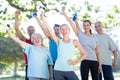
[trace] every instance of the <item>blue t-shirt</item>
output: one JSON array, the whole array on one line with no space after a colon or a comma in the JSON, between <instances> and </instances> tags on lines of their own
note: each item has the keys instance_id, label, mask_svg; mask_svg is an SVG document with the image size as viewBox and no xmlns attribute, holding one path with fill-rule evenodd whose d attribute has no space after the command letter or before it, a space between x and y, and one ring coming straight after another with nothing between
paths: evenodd
<instances>
[{"instance_id":1,"label":"blue t-shirt","mask_svg":"<svg viewBox=\"0 0 120 80\"><path fill-rule=\"evenodd\" d=\"M49 71L48 67L49 65L53 65L53 63L48 49L44 47L40 48L36 47L37 46L31 45L26 43L26 45L25 49L22 50L27 54L28 60L28 77L33 77L42 78L49 79Z\"/></svg>"},{"instance_id":2,"label":"blue t-shirt","mask_svg":"<svg viewBox=\"0 0 120 80\"><path fill-rule=\"evenodd\" d=\"M58 46L58 56L56 61L55 64L54 70L63 71L73 71L73 65L68 64L68 60L70 59L74 59L73 58L75 54L75 49L74 45L73 40L69 40L71 41L69 43L65 43L64 44L63 39L60 39Z\"/></svg>"},{"instance_id":3,"label":"blue t-shirt","mask_svg":"<svg viewBox=\"0 0 120 80\"><path fill-rule=\"evenodd\" d=\"M86 50L87 54L87 58L84 60L90 60L97 61L97 58L95 49L97 45L98 39L97 41L97 37L93 36L92 37L88 37L87 35L82 32L79 32L78 37L80 43L85 50Z\"/></svg>"},{"instance_id":4,"label":"blue t-shirt","mask_svg":"<svg viewBox=\"0 0 120 80\"><path fill-rule=\"evenodd\" d=\"M58 53L57 50L57 46L56 42L52 39L53 40L50 40L49 44L49 48L51 56L53 61L56 61Z\"/></svg>"}]
</instances>

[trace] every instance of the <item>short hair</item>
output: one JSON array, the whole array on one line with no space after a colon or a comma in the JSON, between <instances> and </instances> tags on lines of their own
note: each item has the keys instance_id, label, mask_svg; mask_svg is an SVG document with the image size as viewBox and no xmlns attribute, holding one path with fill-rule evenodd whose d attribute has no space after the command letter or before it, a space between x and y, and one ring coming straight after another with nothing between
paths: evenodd
<instances>
[{"instance_id":1,"label":"short hair","mask_svg":"<svg viewBox=\"0 0 120 80\"><path fill-rule=\"evenodd\" d=\"M54 30L55 28L56 27L60 27L60 25L59 24L55 24L53 28Z\"/></svg>"},{"instance_id":2,"label":"short hair","mask_svg":"<svg viewBox=\"0 0 120 80\"><path fill-rule=\"evenodd\" d=\"M34 40L34 37L37 36L41 39L43 45L43 39L41 35L42 34L37 33L33 33L31 36L31 40L33 44Z\"/></svg>"},{"instance_id":3,"label":"short hair","mask_svg":"<svg viewBox=\"0 0 120 80\"><path fill-rule=\"evenodd\" d=\"M95 21L95 25L98 23L102 24L102 22L101 21L97 21L96 23Z\"/></svg>"},{"instance_id":4,"label":"short hair","mask_svg":"<svg viewBox=\"0 0 120 80\"><path fill-rule=\"evenodd\" d=\"M34 26L28 26L27 30L28 32L28 29L32 27L33 29L34 27L34 31L35 30Z\"/></svg>"}]
</instances>

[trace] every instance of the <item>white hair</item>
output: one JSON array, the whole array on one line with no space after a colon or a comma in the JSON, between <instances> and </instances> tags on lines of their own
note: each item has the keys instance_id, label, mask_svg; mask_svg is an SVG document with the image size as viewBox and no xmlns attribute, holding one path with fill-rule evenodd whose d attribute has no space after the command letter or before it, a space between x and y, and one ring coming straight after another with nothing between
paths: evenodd
<instances>
[{"instance_id":1,"label":"white hair","mask_svg":"<svg viewBox=\"0 0 120 80\"><path fill-rule=\"evenodd\" d=\"M33 33L31 36L31 40L33 44L34 40L34 37L37 36L41 39L43 45L43 39L41 35L42 34L37 33Z\"/></svg>"}]
</instances>

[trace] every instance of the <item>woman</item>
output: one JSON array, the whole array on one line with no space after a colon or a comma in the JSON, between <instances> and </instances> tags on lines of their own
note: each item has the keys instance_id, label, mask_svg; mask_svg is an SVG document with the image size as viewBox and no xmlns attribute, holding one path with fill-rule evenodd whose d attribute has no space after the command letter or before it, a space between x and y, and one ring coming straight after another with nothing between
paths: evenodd
<instances>
[{"instance_id":1,"label":"woman","mask_svg":"<svg viewBox=\"0 0 120 80\"><path fill-rule=\"evenodd\" d=\"M89 20L85 20L83 23L84 31L83 33L80 28L78 22L77 24L77 19L76 22L76 26L72 21L67 15L65 12L65 6L64 8L63 6L62 11L63 14L70 24L71 24L72 28L77 36L79 40L79 41L83 47L86 51L88 56L87 57L86 59L82 61L81 66L81 76L82 80L88 80L89 70L91 71L92 79L93 80L98 80L98 70L102 71L101 70L101 67L99 55L97 43L97 40L95 36L93 36L93 34L91 32L91 22Z\"/></svg>"},{"instance_id":2,"label":"woman","mask_svg":"<svg viewBox=\"0 0 120 80\"><path fill-rule=\"evenodd\" d=\"M20 40L27 42L25 43L33 44L31 41L31 36L34 32L35 34L35 28L32 26L28 26L27 30L28 36L29 34L29 39L24 36L20 30L19 27L18 22L19 24L19 17L21 13L18 9L15 13L15 29L16 33ZM30 80L27 78L27 74L28 62L27 56L24 52L24 58L26 67L25 72L26 73L25 76L25 80Z\"/></svg>"},{"instance_id":3,"label":"woman","mask_svg":"<svg viewBox=\"0 0 120 80\"><path fill-rule=\"evenodd\" d=\"M57 58L57 53L58 55L57 50L57 46L56 42L52 39L52 37L49 32L49 31L44 24L40 21L38 17L36 16L35 18L40 27L44 33L45 35L49 40L49 48L50 52L53 62L55 65L55 62ZM61 38L60 35L60 25L56 24L55 24L53 28L54 30L55 35L59 38ZM54 66L53 64L53 69L54 67Z\"/></svg>"},{"instance_id":4,"label":"woman","mask_svg":"<svg viewBox=\"0 0 120 80\"><path fill-rule=\"evenodd\" d=\"M74 74L73 65L75 65L79 63L86 58L87 54L86 56L86 51L85 51L77 40L73 40L69 38L70 29L67 24L63 24L60 26L60 30L63 37L62 39L58 38L51 29L47 23L47 22L44 17L42 14L42 20L43 22L46 26L50 33L52 37L55 41L58 47L58 56L56 62L55 61L54 74L55 80L79 80L75 73ZM75 60L73 60L73 56L75 55L74 52L75 54L74 50L75 52L75 46L82 54L82 55L79 59Z\"/></svg>"},{"instance_id":5,"label":"woman","mask_svg":"<svg viewBox=\"0 0 120 80\"><path fill-rule=\"evenodd\" d=\"M18 38L12 35L9 30L7 32L10 37L20 45L23 49L23 50L27 56L28 58L28 73L27 71L29 79L30 80L53 80L52 66L53 64L49 51L42 45L43 40L40 34L34 33L31 35L31 40L33 44L34 45L31 45L22 41Z\"/></svg>"}]
</instances>

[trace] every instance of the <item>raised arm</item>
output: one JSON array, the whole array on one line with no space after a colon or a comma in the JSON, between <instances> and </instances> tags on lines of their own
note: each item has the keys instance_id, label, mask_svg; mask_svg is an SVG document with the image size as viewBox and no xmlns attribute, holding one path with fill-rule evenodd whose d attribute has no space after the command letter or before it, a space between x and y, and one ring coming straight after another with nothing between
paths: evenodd
<instances>
[{"instance_id":1,"label":"raised arm","mask_svg":"<svg viewBox=\"0 0 120 80\"><path fill-rule=\"evenodd\" d=\"M19 45L23 48L25 48L25 42L20 40L19 38L11 34L12 33L8 30L7 29L7 33L11 39L12 39L16 42L20 44Z\"/></svg>"},{"instance_id":2,"label":"raised arm","mask_svg":"<svg viewBox=\"0 0 120 80\"><path fill-rule=\"evenodd\" d=\"M18 20L20 20L18 18L20 14L20 11L18 9L15 13L15 29L18 36L22 41L25 41L26 39L21 32L19 28Z\"/></svg>"},{"instance_id":3,"label":"raised arm","mask_svg":"<svg viewBox=\"0 0 120 80\"><path fill-rule=\"evenodd\" d=\"M77 19L76 20L75 22L77 30L80 31L81 31L81 29Z\"/></svg>"},{"instance_id":4,"label":"raised arm","mask_svg":"<svg viewBox=\"0 0 120 80\"><path fill-rule=\"evenodd\" d=\"M65 7L62 7L62 13L67 20L70 24L72 28L76 35L78 35L78 31L79 32L76 27L76 26L71 19L72 18L69 18L65 12Z\"/></svg>"},{"instance_id":5,"label":"raised arm","mask_svg":"<svg viewBox=\"0 0 120 80\"><path fill-rule=\"evenodd\" d=\"M49 37L47 38L51 40L52 37L51 36L49 31L43 23L39 20L37 16L35 18L40 27L43 31L46 37Z\"/></svg>"},{"instance_id":6,"label":"raised arm","mask_svg":"<svg viewBox=\"0 0 120 80\"><path fill-rule=\"evenodd\" d=\"M44 16L42 12L41 18L42 20L42 21L48 30L49 30L50 34L57 44L59 43L59 39L54 33L49 25L48 25L47 21L46 21Z\"/></svg>"}]
</instances>

